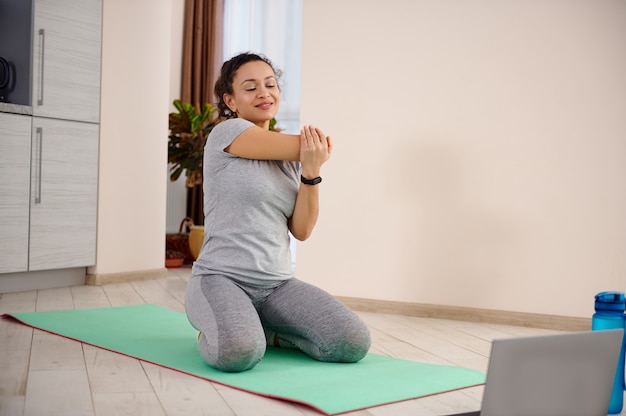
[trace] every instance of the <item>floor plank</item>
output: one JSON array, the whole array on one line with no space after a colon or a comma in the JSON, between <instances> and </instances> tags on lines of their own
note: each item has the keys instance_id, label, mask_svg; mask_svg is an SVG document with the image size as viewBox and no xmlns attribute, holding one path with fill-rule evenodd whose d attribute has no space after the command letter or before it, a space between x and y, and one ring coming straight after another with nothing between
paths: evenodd
<instances>
[{"instance_id":1,"label":"floor plank","mask_svg":"<svg viewBox=\"0 0 626 416\"><path fill-rule=\"evenodd\" d=\"M24 325L16 325L14 319L4 318L0 318L0 351L10 351L15 350L30 351L33 333L33 329Z\"/></svg>"},{"instance_id":2,"label":"floor plank","mask_svg":"<svg viewBox=\"0 0 626 416\"><path fill-rule=\"evenodd\" d=\"M143 393L125 393L103 394L93 394L93 400L97 415L102 416L112 415L121 416L164 416L166 415L156 395L152 392L145 392Z\"/></svg>"},{"instance_id":3,"label":"floor plank","mask_svg":"<svg viewBox=\"0 0 626 416\"><path fill-rule=\"evenodd\" d=\"M0 294L0 315L5 313L14 312L32 312L36 310L37 291L29 291L27 292L20 292Z\"/></svg>"},{"instance_id":4,"label":"floor plank","mask_svg":"<svg viewBox=\"0 0 626 416\"><path fill-rule=\"evenodd\" d=\"M95 415L90 392L86 371L82 370L52 370L30 371L28 377L27 391L24 409L24 416L52 415L57 416L86 416Z\"/></svg>"},{"instance_id":5,"label":"floor plank","mask_svg":"<svg viewBox=\"0 0 626 416\"><path fill-rule=\"evenodd\" d=\"M166 413L170 415L193 415L216 416L236 416L234 412L218 392L213 383L194 377L148 363L142 363L146 373Z\"/></svg>"},{"instance_id":6,"label":"floor plank","mask_svg":"<svg viewBox=\"0 0 626 416\"><path fill-rule=\"evenodd\" d=\"M152 386L145 373L140 361L120 354L98 348L84 345L84 359L91 388L92 394L105 395L119 393L154 393Z\"/></svg>"},{"instance_id":7,"label":"floor plank","mask_svg":"<svg viewBox=\"0 0 626 416\"><path fill-rule=\"evenodd\" d=\"M140 295L138 294L130 283L127 282L123 283L111 284L102 286L103 290L112 306L127 306L145 303Z\"/></svg>"},{"instance_id":8,"label":"floor plank","mask_svg":"<svg viewBox=\"0 0 626 416\"><path fill-rule=\"evenodd\" d=\"M16 415L20 415L24 414L24 406L25 396L0 396L0 415L12 416Z\"/></svg>"},{"instance_id":9,"label":"floor plank","mask_svg":"<svg viewBox=\"0 0 626 416\"><path fill-rule=\"evenodd\" d=\"M59 288L43 290L38 291L36 305L36 310L39 311L66 310L74 309L74 305L70 288L66 287L64 288Z\"/></svg>"},{"instance_id":10,"label":"floor plank","mask_svg":"<svg viewBox=\"0 0 626 416\"><path fill-rule=\"evenodd\" d=\"M70 290L74 304L75 309L103 308L112 306L102 286L75 286L70 288Z\"/></svg>"},{"instance_id":11,"label":"floor plank","mask_svg":"<svg viewBox=\"0 0 626 416\"><path fill-rule=\"evenodd\" d=\"M30 371L45 370L85 370L85 365L82 344L78 342L62 337L47 333L39 332L34 334L33 338L30 361Z\"/></svg>"},{"instance_id":12,"label":"floor plank","mask_svg":"<svg viewBox=\"0 0 626 416\"><path fill-rule=\"evenodd\" d=\"M26 393L26 389L29 366L29 359L30 351L26 350L21 351L10 350L0 351L0 402L3 402L5 397L19 397L23 401Z\"/></svg>"},{"instance_id":13,"label":"floor plank","mask_svg":"<svg viewBox=\"0 0 626 416\"><path fill-rule=\"evenodd\" d=\"M156 280L144 280L131 283L136 292L139 293L145 303L154 304L179 312L184 312L184 303L177 299Z\"/></svg>"},{"instance_id":14,"label":"floor plank","mask_svg":"<svg viewBox=\"0 0 626 416\"><path fill-rule=\"evenodd\" d=\"M169 275L165 278L157 281L177 300L184 305L188 279L185 279L178 275Z\"/></svg>"}]
</instances>

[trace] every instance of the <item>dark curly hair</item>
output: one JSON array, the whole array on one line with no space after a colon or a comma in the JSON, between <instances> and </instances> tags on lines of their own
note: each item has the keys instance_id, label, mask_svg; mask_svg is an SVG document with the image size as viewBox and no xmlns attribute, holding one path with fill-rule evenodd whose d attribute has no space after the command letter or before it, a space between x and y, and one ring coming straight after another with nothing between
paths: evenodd
<instances>
[{"instance_id":1,"label":"dark curly hair","mask_svg":"<svg viewBox=\"0 0 626 416\"><path fill-rule=\"evenodd\" d=\"M220 118L237 118L236 114L230 111L223 98L224 94L233 94L233 80L239 68L246 63L257 61L262 61L269 65L272 69L280 89L280 77L283 73L274 67L271 61L263 55L247 52L233 57L222 65L220 75L215 84L214 93L217 99L217 106Z\"/></svg>"}]
</instances>

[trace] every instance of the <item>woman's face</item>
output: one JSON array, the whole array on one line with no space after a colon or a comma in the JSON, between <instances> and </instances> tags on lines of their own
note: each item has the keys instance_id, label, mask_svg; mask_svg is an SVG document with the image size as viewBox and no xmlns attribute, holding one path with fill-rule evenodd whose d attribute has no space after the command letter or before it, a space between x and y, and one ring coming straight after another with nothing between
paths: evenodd
<instances>
[{"instance_id":1,"label":"woman's face","mask_svg":"<svg viewBox=\"0 0 626 416\"><path fill-rule=\"evenodd\" d=\"M261 127L265 128L269 128L269 121L275 116L278 111L280 102L280 93L274 72L268 64L262 61L252 61L241 66L237 71L233 80L233 94L224 94L224 101L233 112L237 113L238 117L248 120Z\"/></svg>"}]
</instances>

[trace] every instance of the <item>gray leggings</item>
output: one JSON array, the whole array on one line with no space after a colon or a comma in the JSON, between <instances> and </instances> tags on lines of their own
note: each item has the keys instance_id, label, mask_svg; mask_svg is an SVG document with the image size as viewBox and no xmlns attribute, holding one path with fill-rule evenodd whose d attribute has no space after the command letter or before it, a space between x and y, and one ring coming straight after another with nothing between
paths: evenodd
<instances>
[{"instance_id":1,"label":"gray leggings","mask_svg":"<svg viewBox=\"0 0 626 416\"><path fill-rule=\"evenodd\" d=\"M198 349L203 359L210 365L223 371L239 372L252 368L261 360L268 344L289 348L298 348L316 360L334 362L357 362L365 356L370 346L370 335L367 326L350 310L329 294L318 288L294 278L278 283L275 287L267 288L245 287L224 276L195 276L190 280L186 297L186 310L189 321L201 333L198 340Z\"/></svg>"}]
</instances>

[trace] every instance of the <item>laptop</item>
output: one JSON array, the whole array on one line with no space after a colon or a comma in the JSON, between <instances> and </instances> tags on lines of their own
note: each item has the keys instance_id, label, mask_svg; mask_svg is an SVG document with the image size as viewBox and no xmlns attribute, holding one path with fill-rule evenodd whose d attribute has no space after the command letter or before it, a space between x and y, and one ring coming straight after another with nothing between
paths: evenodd
<instances>
[{"instance_id":1,"label":"laptop","mask_svg":"<svg viewBox=\"0 0 626 416\"><path fill-rule=\"evenodd\" d=\"M606 416L616 372L624 331L623 329L618 329L493 340L481 407L480 411L450 415L448 416Z\"/></svg>"}]
</instances>

